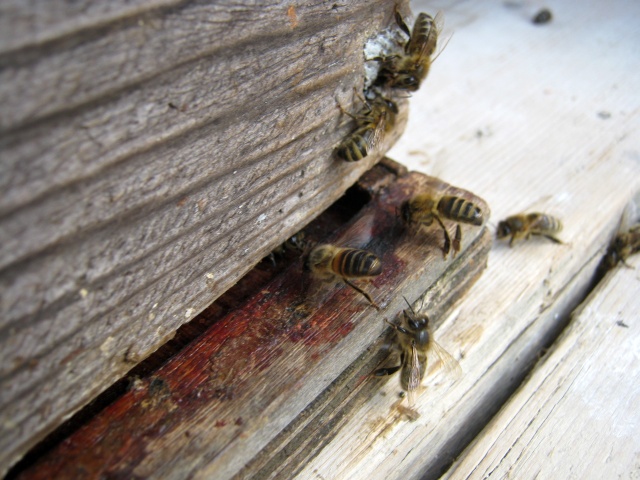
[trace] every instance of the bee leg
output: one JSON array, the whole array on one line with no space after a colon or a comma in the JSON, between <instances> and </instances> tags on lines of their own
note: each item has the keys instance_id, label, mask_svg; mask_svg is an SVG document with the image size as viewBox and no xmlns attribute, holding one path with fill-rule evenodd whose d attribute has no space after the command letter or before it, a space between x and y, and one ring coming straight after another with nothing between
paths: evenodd
<instances>
[{"instance_id":1,"label":"bee leg","mask_svg":"<svg viewBox=\"0 0 640 480\"><path fill-rule=\"evenodd\" d=\"M371 109L371 107L369 103L358 91L354 85L353 89L356 96L370 111Z\"/></svg>"},{"instance_id":2,"label":"bee leg","mask_svg":"<svg viewBox=\"0 0 640 480\"><path fill-rule=\"evenodd\" d=\"M403 334L411 336L410 335L412 334L410 332L400 325L390 322L386 319L384 320L393 328L397 331Z\"/></svg>"},{"instance_id":3,"label":"bee leg","mask_svg":"<svg viewBox=\"0 0 640 480\"><path fill-rule=\"evenodd\" d=\"M453 242L453 248L454 252L453 255L455 256L459 250L460 252L462 235L460 224L456 225L456 231L455 236Z\"/></svg>"},{"instance_id":4,"label":"bee leg","mask_svg":"<svg viewBox=\"0 0 640 480\"><path fill-rule=\"evenodd\" d=\"M350 117L355 120L358 120L358 117L345 110L340 103L336 100L336 102L342 114L344 114Z\"/></svg>"},{"instance_id":5,"label":"bee leg","mask_svg":"<svg viewBox=\"0 0 640 480\"><path fill-rule=\"evenodd\" d=\"M401 29L411 38L411 34L409 28L402 17L396 6L395 14L395 18L396 22Z\"/></svg>"},{"instance_id":6,"label":"bee leg","mask_svg":"<svg viewBox=\"0 0 640 480\"><path fill-rule=\"evenodd\" d=\"M392 54L390 55L379 56L368 58L367 61L377 61L383 63L388 63L389 60L395 61L403 57L397 54Z\"/></svg>"},{"instance_id":7,"label":"bee leg","mask_svg":"<svg viewBox=\"0 0 640 480\"><path fill-rule=\"evenodd\" d=\"M380 307L375 303L370 295L365 291L351 282L347 279L343 277L343 281L349 286L363 295L370 303L376 310L380 311Z\"/></svg>"},{"instance_id":8,"label":"bee leg","mask_svg":"<svg viewBox=\"0 0 640 480\"><path fill-rule=\"evenodd\" d=\"M382 368L375 370L374 373L375 376L386 376L391 375L399 371L402 365L398 365L398 366Z\"/></svg>"},{"instance_id":9,"label":"bee leg","mask_svg":"<svg viewBox=\"0 0 640 480\"><path fill-rule=\"evenodd\" d=\"M634 269L634 267L628 263L626 262L626 258L621 258L620 261L624 267L630 269Z\"/></svg>"},{"instance_id":10,"label":"bee leg","mask_svg":"<svg viewBox=\"0 0 640 480\"><path fill-rule=\"evenodd\" d=\"M554 242L559 244L563 244L563 242L559 239L551 235L547 234L543 234L543 236Z\"/></svg>"},{"instance_id":11,"label":"bee leg","mask_svg":"<svg viewBox=\"0 0 640 480\"><path fill-rule=\"evenodd\" d=\"M433 215L440 225L443 231L444 235L444 240L443 253L445 260L447 256L451 249L451 240L448 232L444 224L438 215Z\"/></svg>"}]
</instances>

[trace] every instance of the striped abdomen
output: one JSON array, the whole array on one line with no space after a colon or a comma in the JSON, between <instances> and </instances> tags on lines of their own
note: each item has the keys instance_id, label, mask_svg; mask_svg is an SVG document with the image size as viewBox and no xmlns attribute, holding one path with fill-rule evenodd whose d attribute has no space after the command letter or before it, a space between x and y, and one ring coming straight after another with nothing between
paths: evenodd
<instances>
[{"instance_id":1,"label":"striped abdomen","mask_svg":"<svg viewBox=\"0 0 640 480\"><path fill-rule=\"evenodd\" d=\"M482 225L483 221L483 213L475 204L463 198L455 196L443 196L439 201L437 207L438 212L444 217L454 221L476 225Z\"/></svg>"},{"instance_id":2,"label":"striped abdomen","mask_svg":"<svg viewBox=\"0 0 640 480\"><path fill-rule=\"evenodd\" d=\"M411 37L407 45L406 52L408 54L416 54L426 59L432 55L436 49L438 32L437 31L433 17L426 13L420 13L414 23L413 30L411 33Z\"/></svg>"},{"instance_id":3,"label":"striped abdomen","mask_svg":"<svg viewBox=\"0 0 640 480\"><path fill-rule=\"evenodd\" d=\"M546 214L538 213L531 213L527 215L530 227L530 230L532 234L541 233L556 233L562 230L563 227L561 221L556 218Z\"/></svg>"},{"instance_id":4,"label":"striped abdomen","mask_svg":"<svg viewBox=\"0 0 640 480\"><path fill-rule=\"evenodd\" d=\"M362 277L375 276L380 274L382 270L382 266L381 262L377 256L367 251L357 249L345 248L335 255L331 264L332 270L337 274L343 277Z\"/></svg>"},{"instance_id":5,"label":"striped abdomen","mask_svg":"<svg viewBox=\"0 0 640 480\"><path fill-rule=\"evenodd\" d=\"M373 148L373 141L375 130L373 126L369 124L358 128L342 141L336 150L336 155L343 160L351 162L359 161L366 157Z\"/></svg>"},{"instance_id":6,"label":"striped abdomen","mask_svg":"<svg viewBox=\"0 0 640 480\"><path fill-rule=\"evenodd\" d=\"M343 140L336 149L336 155L343 160L351 162L360 160L364 158L376 147L387 124L387 111L386 107L377 106L381 111L370 112L367 117L367 121L357 128ZM390 102L393 106L397 109L396 103ZM392 117L394 116L392 111Z\"/></svg>"}]
</instances>

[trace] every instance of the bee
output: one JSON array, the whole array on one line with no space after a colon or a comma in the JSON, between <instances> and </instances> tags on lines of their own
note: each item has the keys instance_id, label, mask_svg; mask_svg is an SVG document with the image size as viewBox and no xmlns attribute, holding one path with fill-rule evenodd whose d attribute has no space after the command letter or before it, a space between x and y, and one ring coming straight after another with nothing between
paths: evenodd
<instances>
[{"instance_id":1,"label":"bee","mask_svg":"<svg viewBox=\"0 0 640 480\"><path fill-rule=\"evenodd\" d=\"M477 226L483 225L484 217L482 210L472 202L461 197L452 195L445 195L439 196L430 192L426 192L417 195L402 203L400 211L402 220L407 224L416 224L430 226L435 219L441 227L444 233L444 241L443 252L445 259L453 243L454 256L460 249L462 235L460 223L465 223ZM456 222L456 233L452 242L449 234L443 222L443 218Z\"/></svg>"},{"instance_id":2,"label":"bee","mask_svg":"<svg viewBox=\"0 0 640 480\"><path fill-rule=\"evenodd\" d=\"M379 258L369 251L352 248L343 248L328 244L324 244L315 247L310 252L305 263L305 269L310 270L314 276L324 281L331 281L337 278L342 280L349 286L361 294L379 311L379 308L370 295L350 280L354 278L368 278L379 275L382 271L382 264Z\"/></svg>"},{"instance_id":3,"label":"bee","mask_svg":"<svg viewBox=\"0 0 640 480\"><path fill-rule=\"evenodd\" d=\"M307 247L308 243L305 237L305 231L299 231L277 247L271 252L269 253L268 257L275 268L276 264L276 257L284 257L289 252L295 252L302 253Z\"/></svg>"},{"instance_id":4,"label":"bee","mask_svg":"<svg viewBox=\"0 0 640 480\"><path fill-rule=\"evenodd\" d=\"M433 333L429 317L423 313L416 313L406 299L410 310L404 310L403 315L406 327L385 320L396 332L401 352L401 364L397 366L379 369L375 372L376 376L390 375L400 370L400 381L402 389L407 392L411 407L415 402L415 395L418 390L426 372L429 354L435 354L447 371L454 372L457 376L462 372L459 363L442 347L433 339Z\"/></svg>"},{"instance_id":5,"label":"bee","mask_svg":"<svg viewBox=\"0 0 640 480\"><path fill-rule=\"evenodd\" d=\"M341 111L356 120L358 125L338 146L335 151L337 157L343 160L351 162L362 160L378 145L384 133L390 130L393 126L395 122L395 116L398 112L398 108L396 103L377 94L371 102L371 103L361 98L365 106L360 113L353 115L346 111L340 106Z\"/></svg>"},{"instance_id":6,"label":"bee","mask_svg":"<svg viewBox=\"0 0 640 480\"><path fill-rule=\"evenodd\" d=\"M527 239L532 235L537 235L546 237L556 243L564 243L553 235L562 230L563 226L560 220L546 214L535 212L534 213L513 215L504 220L499 223L497 229L497 238L501 239L511 235L509 245L513 246L514 242L521 238Z\"/></svg>"},{"instance_id":7,"label":"bee","mask_svg":"<svg viewBox=\"0 0 640 480\"><path fill-rule=\"evenodd\" d=\"M627 231L623 233L618 234L609 246L602 263L602 267L607 270L613 269L620 262L627 266L626 259L633 254L640 251L640 224L636 224Z\"/></svg>"},{"instance_id":8,"label":"bee","mask_svg":"<svg viewBox=\"0 0 640 480\"><path fill-rule=\"evenodd\" d=\"M398 10L396 8L395 15L396 22L409 38L405 45L402 54L376 58L380 62L380 70L376 83L382 86L411 91L418 90L422 81L426 78L432 62L431 58L435 51L442 21L441 15L437 14L435 18L426 13L420 13L416 19L411 32Z\"/></svg>"}]
</instances>

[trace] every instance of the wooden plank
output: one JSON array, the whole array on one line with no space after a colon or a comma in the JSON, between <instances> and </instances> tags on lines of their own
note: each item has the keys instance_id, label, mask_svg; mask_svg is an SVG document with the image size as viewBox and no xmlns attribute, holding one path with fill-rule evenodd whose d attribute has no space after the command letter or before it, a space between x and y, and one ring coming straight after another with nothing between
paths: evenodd
<instances>
[{"instance_id":1,"label":"wooden plank","mask_svg":"<svg viewBox=\"0 0 640 480\"><path fill-rule=\"evenodd\" d=\"M640 256L630 258L631 268L618 268L610 273L574 313L570 324L549 352L539 363L530 377L473 442L444 478L576 478L631 478L639 472L637 460L640 453L640 417L637 407L640 403L640 357L640 330L638 320L640 309Z\"/></svg>"},{"instance_id":2,"label":"wooden plank","mask_svg":"<svg viewBox=\"0 0 640 480\"><path fill-rule=\"evenodd\" d=\"M76 34L81 30L89 30L105 26L128 17L132 17L143 12L173 5L177 6L181 2L174 0L164 0L146 1L142 0L101 2L81 1L70 2L62 0L23 2L19 0L4 0L0 6L0 44L2 53L11 52L22 50L22 53L46 43Z\"/></svg>"},{"instance_id":3,"label":"wooden plank","mask_svg":"<svg viewBox=\"0 0 640 480\"><path fill-rule=\"evenodd\" d=\"M282 83L303 91L318 73L329 73L363 64L361 41L379 30L384 17L388 17L390 3L378 1L370 11L367 1L351 2L343 7L330 2L313 3L257 5L252 2L155 2L144 5L140 3L86 7L81 4L56 11L57 3L29 4L9 11L5 21L13 26L5 30L16 39L27 37L31 42L12 52L12 41L2 42L2 69L0 73L0 97L5 109L0 120L0 131L10 131L48 117L81 108L91 102L102 102L110 96L129 97L151 81L159 92L149 91L126 109L135 109L133 120L141 122L167 113L166 105L171 102L183 113L188 110L191 117L203 110L225 107L225 97L246 88L245 105L265 98L260 93ZM33 31L39 22L50 23L54 30L61 27L57 37L45 34L46 41L34 39ZM87 129L107 122L103 114L93 121L86 119L79 124ZM312 50L316 63L330 68L309 71L308 49ZM360 21L365 9L369 22ZM321 60L324 55L332 57L331 63ZM115 108L111 115L127 113ZM60 24L60 17L68 14L67 21ZM357 24L360 30L348 35ZM256 81L262 88L251 86ZM335 44L331 38L341 38ZM96 132L89 131L84 138Z\"/></svg>"},{"instance_id":4,"label":"wooden plank","mask_svg":"<svg viewBox=\"0 0 640 480\"><path fill-rule=\"evenodd\" d=\"M337 101L348 111L363 108L354 93L363 83L363 43L393 21L394 2L388 0L333 8L333 3L259 7L246 3L188 4L151 11L86 10L96 20L88 27L81 18L75 31L32 41L27 51L4 51L0 96L4 104L0 154L2 164L0 222L0 464L9 465L45 435L173 336L178 327L197 315L278 244L324 210L376 162L399 136L406 120L406 100L400 99L401 114L377 151L363 161L347 165L334 159L333 149L355 125L338 108Z\"/></svg>"},{"instance_id":5,"label":"wooden plank","mask_svg":"<svg viewBox=\"0 0 640 480\"><path fill-rule=\"evenodd\" d=\"M485 274L436 332L436 339L459 359L465 375L456 384L442 372L425 378L426 391L419 397L417 408L422 417L411 423L397 408L399 385L393 378L374 396L346 419L343 427L294 478L334 479L438 478L515 390L539 356L566 324L569 314L590 288L592 274L615 231L623 208L640 188L639 138L635 133L640 127L640 106L634 85L640 81L637 59L630 42L640 40L629 3L619 2L590 8L563 1L553 5L554 20L546 25L532 25L530 6L467 2L413 2L414 11L443 10L445 26L441 36L451 39L433 66L424 86L412 96L411 117L406 132L389 154L406 165L469 188L489 201L496 222L519 211L543 211L561 218L566 227L560 235L566 245L535 239L513 248L495 241Z\"/></svg>"},{"instance_id":6,"label":"wooden plank","mask_svg":"<svg viewBox=\"0 0 640 480\"><path fill-rule=\"evenodd\" d=\"M134 388L32 466L23 471L19 478L45 478L74 476L80 471L89 478L107 475L167 478L227 478L254 473L279 451L297 443L290 433L278 437L279 448L269 450L266 456L246 465L310 403L314 402L301 416L313 418L341 394L334 384L320 402L315 400L353 361L370 362L362 354L387 328L381 317L391 318L405 307L403 296L413 301L430 285L429 299L438 298L443 309L449 307L475 281L485 266L490 239L485 228L463 225L462 250L456 260L442 258L443 235L439 227L418 233L401 227L396 213L401 202L427 187L470 199L489 217L488 205L474 195L420 174L408 174L382 190L343 227L323 240L339 245L365 247L379 256L385 269L367 288L383 311L377 312L356 292L341 283L339 288L323 287L303 272L301 257L239 308L228 314L191 345L148 378L134 383ZM456 279L458 289L450 289L443 278ZM344 378L338 381L349 391L352 382ZM315 239L313 226L306 230ZM380 184L375 176L367 181Z\"/></svg>"}]
</instances>

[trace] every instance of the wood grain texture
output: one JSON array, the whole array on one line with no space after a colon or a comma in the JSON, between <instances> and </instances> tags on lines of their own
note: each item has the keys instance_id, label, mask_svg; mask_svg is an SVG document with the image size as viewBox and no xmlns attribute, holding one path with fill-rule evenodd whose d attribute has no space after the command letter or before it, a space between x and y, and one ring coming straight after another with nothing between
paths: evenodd
<instances>
[{"instance_id":1,"label":"wood grain texture","mask_svg":"<svg viewBox=\"0 0 640 480\"><path fill-rule=\"evenodd\" d=\"M523 479L542 478L633 478L638 474L640 450L640 415L637 408L640 403L640 326L638 314L640 310L640 256L630 258L631 268L620 267L611 272L574 313L570 324L549 352L539 363L530 377L474 441L444 478L519 478Z\"/></svg>"},{"instance_id":2,"label":"wood grain texture","mask_svg":"<svg viewBox=\"0 0 640 480\"><path fill-rule=\"evenodd\" d=\"M15 17L14 44L2 42L0 56L1 137L0 266L0 464L7 465L84 404L173 336L177 328L200 312L278 244L328 207L398 139L407 117L404 99L395 129L388 134L375 153L360 163L347 165L333 158L333 149L354 126L339 110L337 101L346 109L361 109L353 90L363 85L363 43L393 21L393 1L352 2L344 6L329 2L288 5L245 2L135 3L97 7L72 3L60 12L53 12L58 3L7 8Z\"/></svg>"},{"instance_id":3,"label":"wood grain texture","mask_svg":"<svg viewBox=\"0 0 640 480\"><path fill-rule=\"evenodd\" d=\"M299 440L289 433L281 435L265 456L247 465L261 449L295 419L311 420L345 390L349 393L354 384L348 375L337 382L343 386L337 390L334 380L353 362L360 366L355 384L368 383L366 392L375 391L379 382L365 382L371 371L362 372L362 363L370 364L366 357L378 353L376 348L361 356L387 328L382 318L392 318L405 307L403 296L413 302L429 286L428 302L438 301L438 308L448 308L469 288L485 267L490 238L485 228L463 225L462 250L456 260L442 258L442 231L436 227L418 233L400 226L396 212L402 201L427 187L466 197L480 207L488 218L490 212L485 202L471 194L420 174L408 174L385 188L348 223L320 241L368 249L379 256L385 268L366 288L383 310L378 313L356 292L340 282L324 285L303 272L301 258L245 302L214 325L199 339L157 371L153 377L136 382L130 391L23 473L20 478L72 477L80 472L89 477L111 476L156 478L226 478L259 475L266 460L275 458L279 450L299 447ZM457 283L458 289L449 289L442 276Z\"/></svg>"}]
</instances>

